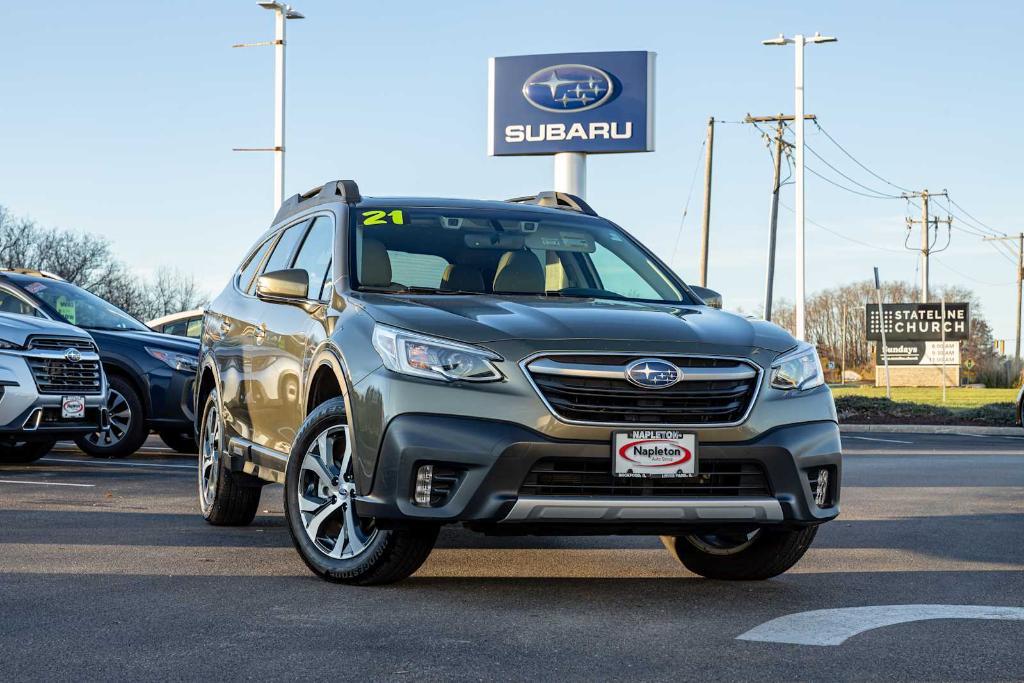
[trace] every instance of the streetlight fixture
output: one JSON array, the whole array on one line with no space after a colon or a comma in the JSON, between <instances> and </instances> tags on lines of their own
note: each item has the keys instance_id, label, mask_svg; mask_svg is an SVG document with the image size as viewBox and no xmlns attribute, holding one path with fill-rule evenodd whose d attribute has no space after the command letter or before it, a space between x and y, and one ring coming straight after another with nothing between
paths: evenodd
<instances>
[{"instance_id":1,"label":"streetlight fixture","mask_svg":"<svg viewBox=\"0 0 1024 683\"><path fill-rule=\"evenodd\" d=\"M274 117L275 121L274 146L270 148L235 148L235 151L272 151L275 157L274 178L274 209L277 210L283 202L285 177L284 161L285 143L285 50L286 20L305 18L303 14L285 3L276 0L258 2L258 6L275 12L275 40L236 45L232 47L251 47L273 45L275 49L275 77L274 90L275 94Z\"/></svg>"},{"instance_id":2,"label":"streetlight fixture","mask_svg":"<svg viewBox=\"0 0 1024 683\"><path fill-rule=\"evenodd\" d=\"M798 339L805 340L806 334L805 303L806 296L805 267L805 218L804 167L804 46L809 43L819 43L836 42L838 38L825 36L817 33L809 37L799 34L790 39L781 34L775 38L762 41L762 45L783 46L791 44L795 46L795 109L794 114L795 142L794 151L795 169L794 173L795 189L796 268L796 309L795 332Z\"/></svg>"}]
</instances>

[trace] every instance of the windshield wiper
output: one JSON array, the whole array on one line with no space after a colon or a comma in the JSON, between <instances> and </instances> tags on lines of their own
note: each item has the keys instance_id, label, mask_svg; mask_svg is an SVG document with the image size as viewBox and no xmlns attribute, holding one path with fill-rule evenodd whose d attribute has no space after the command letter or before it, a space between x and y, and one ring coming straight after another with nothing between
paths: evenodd
<instances>
[{"instance_id":1,"label":"windshield wiper","mask_svg":"<svg viewBox=\"0 0 1024 683\"><path fill-rule=\"evenodd\" d=\"M412 286L394 289L373 287L360 287L358 291L363 291L376 293L397 294L417 294L440 295L481 295L485 292L462 290L445 290L437 288Z\"/></svg>"}]
</instances>

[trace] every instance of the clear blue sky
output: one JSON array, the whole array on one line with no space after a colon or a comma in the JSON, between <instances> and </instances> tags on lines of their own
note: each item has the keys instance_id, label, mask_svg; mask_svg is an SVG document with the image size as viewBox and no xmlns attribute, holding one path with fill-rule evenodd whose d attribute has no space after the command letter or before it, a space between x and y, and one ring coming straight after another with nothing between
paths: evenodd
<instances>
[{"instance_id":1,"label":"clear blue sky","mask_svg":"<svg viewBox=\"0 0 1024 683\"><path fill-rule=\"evenodd\" d=\"M735 122L746 113L792 112L792 48L764 48L759 42L780 32L837 34L840 43L807 48L807 106L833 136L876 172L908 188L949 189L958 203L987 224L1008 232L1024 230L1020 209L1024 50L1019 39L1024 13L1020 2L741 3L560 1L484 2L337 2L296 0L308 19L289 23L288 194L340 177L355 178L365 193L505 198L551 187L549 158L488 158L485 154L487 57L498 55L583 50L647 49L658 52L656 153L591 158L587 199L664 255L671 255L708 115ZM243 252L271 220L271 157L230 152L234 147L272 144L272 49L231 50L231 43L270 39L273 17L250 0L202 2L2 2L0 14L0 203L47 224L96 232L113 240L117 253L144 273L166 263L194 273L212 293L220 289ZM771 166L756 132L742 125L722 125L717 129L710 284L724 292L728 307L756 310L761 299ZM874 264L890 279L916 278L916 253L903 251L905 203L857 197L809 177L807 216L843 234L894 252L860 246L808 225L809 290L869 277ZM1013 338L1014 266L972 235L954 230L952 246L933 263L933 282L975 287L998 337ZM674 263L684 277L695 280L700 207L699 178ZM792 214L781 212L778 293L793 298ZM810 127L808 142L839 168L866 185L891 190L856 167Z\"/></svg>"}]
</instances>

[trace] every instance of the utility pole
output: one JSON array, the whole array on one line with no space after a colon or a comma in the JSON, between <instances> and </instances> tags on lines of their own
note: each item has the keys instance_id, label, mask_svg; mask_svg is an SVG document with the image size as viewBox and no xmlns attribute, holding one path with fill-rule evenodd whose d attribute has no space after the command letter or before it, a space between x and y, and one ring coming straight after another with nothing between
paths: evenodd
<instances>
[{"instance_id":1,"label":"utility pole","mask_svg":"<svg viewBox=\"0 0 1024 683\"><path fill-rule=\"evenodd\" d=\"M921 256L920 269L921 284L920 303L928 303L929 295L929 255L944 250L935 250L930 235L930 231L933 225L937 232L940 222L950 226L952 221L951 216L941 220L937 218L932 219L929 215L929 198L940 196L947 197L947 192L931 193L926 189L919 192L903 193L903 198L908 199L912 197L917 197L921 199L922 216L920 222L908 218L906 223L909 231L914 224L920 223L921 227L921 245L920 250Z\"/></svg>"},{"instance_id":2,"label":"utility pole","mask_svg":"<svg viewBox=\"0 0 1024 683\"><path fill-rule=\"evenodd\" d=\"M773 122L777 124L775 141L773 189L770 214L769 243L767 258L766 279L764 302L764 317L765 321L771 321L772 315L773 290L777 233L777 225L779 198L781 186L781 162L784 146L791 146L783 140L784 126L786 122L793 121L795 117L781 114L774 116L759 116L755 117L748 114L743 121L753 124ZM805 120L815 120L815 115L805 115Z\"/></svg>"},{"instance_id":3,"label":"utility pole","mask_svg":"<svg viewBox=\"0 0 1024 683\"><path fill-rule=\"evenodd\" d=\"M301 19L305 16L287 4L275 0L256 3L261 7L275 12L275 40L233 45L234 48L265 46L273 46L275 50L274 109L274 147L265 148L234 148L233 151L269 151L274 153L274 172L273 203L275 212L281 206L284 196L285 174L284 154L285 150L285 49L286 19Z\"/></svg>"},{"instance_id":4,"label":"utility pole","mask_svg":"<svg viewBox=\"0 0 1024 683\"><path fill-rule=\"evenodd\" d=\"M701 250L699 269L699 280L702 287L707 287L707 276L711 198L712 175L714 132L714 118L710 117L708 121L705 166L705 182L703 212Z\"/></svg>"},{"instance_id":5,"label":"utility pole","mask_svg":"<svg viewBox=\"0 0 1024 683\"><path fill-rule=\"evenodd\" d=\"M1014 359L1014 372L1020 372L1021 354L1021 321L1022 299L1022 284L1024 284L1024 232L1014 236L994 237L984 237L983 241L1005 241L1014 240L1018 241L1018 256L1016 284L1017 286L1017 297L1015 314L1016 320L1016 335Z\"/></svg>"},{"instance_id":6,"label":"utility pole","mask_svg":"<svg viewBox=\"0 0 1024 683\"><path fill-rule=\"evenodd\" d=\"M844 303L842 306L841 321L841 379L840 384L845 385L846 358L846 354L847 315L847 307Z\"/></svg>"},{"instance_id":7,"label":"utility pole","mask_svg":"<svg viewBox=\"0 0 1024 683\"><path fill-rule=\"evenodd\" d=\"M792 40L780 34L777 38L761 41L765 45L784 45L793 44L795 48L795 115L794 180L795 184L796 278L795 312L796 316L796 337L801 340L806 340L806 326L805 315L806 311L805 224L804 163L804 48L806 44L836 42L837 38L824 36L816 32L814 36L808 37L797 33Z\"/></svg>"}]
</instances>

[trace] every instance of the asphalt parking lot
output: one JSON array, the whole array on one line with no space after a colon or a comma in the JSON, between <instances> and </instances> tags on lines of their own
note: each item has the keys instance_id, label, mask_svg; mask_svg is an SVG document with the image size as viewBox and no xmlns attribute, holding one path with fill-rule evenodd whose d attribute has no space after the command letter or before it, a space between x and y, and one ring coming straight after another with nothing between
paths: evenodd
<instances>
[{"instance_id":1,"label":"asphalt parking lot","mask_svg":"<svg viewBox=\"0 0 1024 683\"><path fill-rule=\"evenodd\" d=\"M129 460L104 462L64 448L31 466L0 466L0 658L4 679L284 678L299 675L348 679L833 679L1024 679L1024 496L1024 432L1019 436L844 434L845 462L842 516L822 529L807 556L791 572L769 582L732 584L702 580L685 572L653 538L487 538L456 528L446 529L428 563L409 581L385 588L354 588L327 584L310 575L293 549L284 523L279 485L264 489L260 515L251 527L234 529L209 527L195 511L195 460L151 446ZM887 605L946 605L935 618L857 632L856 620L878 616L879 610L819 614L761 626L774 619L807 611ZM794 644L794 629L814 639L837 625L852 632L842 644ZM964 605L1018 610L974 610L974 619L958 619ZM898 613L914 618L928 610L909 606Z\"/></svg>"}]
</instances>

